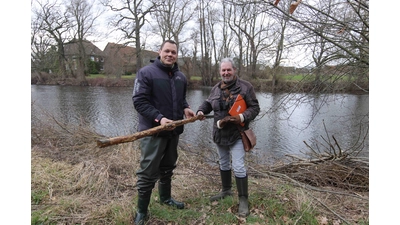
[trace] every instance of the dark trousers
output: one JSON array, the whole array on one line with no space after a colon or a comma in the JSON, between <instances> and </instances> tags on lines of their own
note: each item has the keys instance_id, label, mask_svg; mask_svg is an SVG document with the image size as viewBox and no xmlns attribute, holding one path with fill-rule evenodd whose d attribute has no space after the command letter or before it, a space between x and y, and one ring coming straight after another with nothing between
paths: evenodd
<instances>
[{"instance_id":1,"label":"dark trousers","mask_svg":"<svg viewBox=\"0 0 400 225\"><path fill-rule=\"evenodd\" d=\"M137 187L139 194L147 195L151 192L155 185L155 184L159 178L161 182L166 183L170 183L173 171L176 167L176 163L178 156L177 149L179 138L179 136L167 137L157 137L149 136L141 139L140 144L141 155L140 162L140 167L137 171L138 180L137 181Z\"/></svg>"}]
</instances>

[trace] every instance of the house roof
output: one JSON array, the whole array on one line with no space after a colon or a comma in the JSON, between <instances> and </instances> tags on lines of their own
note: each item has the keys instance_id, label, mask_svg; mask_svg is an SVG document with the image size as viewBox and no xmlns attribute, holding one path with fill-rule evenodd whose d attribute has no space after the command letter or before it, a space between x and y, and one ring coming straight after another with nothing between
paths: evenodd
<instances>
[{"instance_id":1,"label":"house roof","mask_svg":"<svg viewBox=\"0 0 400 225\"><path fill-rule=\"evenodd\" d=\"M83 40L83 45L85 50L85 54L87 55L104 56L104 53L99 48L89 41L85 40ZM64 47L65 55L77 55L79 51L78 50L78 44L77 40L73 40L69 42L64 44Z\"/></svg>"},{"instance_id":2,"label":"house roof","mask_svg":"<svg viewBox=\"0 0 400 225\"><path fill-rule=\"evenodd\" d=\"M120 57L120 59L126 62L133 60L136 56L136 48L129 46L125 46L127 45L113 43L109 42L106 46L103 53L109 57ZM150 56L151 58L155 58L158 56L158 52L151 51L145 50L141 50L143 56Z\"/></svg>"},{"instance_id":3,"label":"house roof","mask_svg":"<svg viewBox=\"0 0 400 225\"><path fill-rule=\"evenodd\" d=\"M134 55L136 52L136 48L129 46L125 46L127 45L113 43L109 42L106 46L104 50L105 52L108 48L109 50L111 49L118 50L119 55L120 54L127 55ZM142 49L143 50L141 50L143 54L153 55L157 55L158 57L158 52L151 51Z\"/></svg>"}]
</instances>

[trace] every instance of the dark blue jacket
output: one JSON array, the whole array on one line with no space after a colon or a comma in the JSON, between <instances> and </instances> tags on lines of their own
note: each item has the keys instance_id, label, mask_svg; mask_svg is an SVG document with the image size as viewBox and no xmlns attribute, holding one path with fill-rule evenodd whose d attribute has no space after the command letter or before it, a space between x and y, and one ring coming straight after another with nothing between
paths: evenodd
<instances>
[{"instance_id":1,"label":"dark blue jacket","mask_svg":"<svg viewBox=\"0 0 400 225\"><path fill-rule=\"evenodd\" d=\"M184 116L184 109L190 107L186 100L187 82L185 75L179 71L178 65L175 63L173 67L167 67L162 64L159 56L153 63L144 67L138 71L136 76L132 98L134 106L138 113L139 117L139 122L138 131L146 130L159 125L162 117L173 120L181 120ZM178 126L172 131L163 131L157 134L159 136L168 136L181 134L183 131L183 126Z\"/></svg>"}]
</instances>

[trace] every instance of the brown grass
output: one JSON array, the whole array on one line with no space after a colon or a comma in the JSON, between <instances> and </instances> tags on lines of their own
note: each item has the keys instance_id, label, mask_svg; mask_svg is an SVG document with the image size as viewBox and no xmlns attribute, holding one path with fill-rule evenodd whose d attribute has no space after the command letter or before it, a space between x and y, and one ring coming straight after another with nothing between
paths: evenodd
<instances>
[{"instance_id":1,"label":"brown grass","mask_svg":"<svg viewBox=\"0 0 400 225\"><path fill-rule=\"evenodd\" d=\"M39 214L41 219L47 218L47 224L129 224L134 218L136 200L136 192L135 188L136 178L135 172L139 165L140 153L136 142L123 144L102 148L96 147L96 140L103 137L88 130L84 126L70 127L55 120L52 126L45 124L37 124L32 127L31 171L32 209L32 218ZM272 170L277 165L255 165L250 153L248 157L249 171L249 195L265 196L266 199L271 198L279 199L283 202L291 202L293 206L290 210L300 212L305 202L309 202L318 212L320 224L329 224L322 221L329 220L331 225L336 221L346 221L350 223L360 220L368 221L368 191L351 190L330 186L326 182L321 186L304 183L304 179L299 181L287 174ZM209 150L198 151L191 146L180 144L178 165L174 176L172 193L175 198L185 201L195 198L207 198L213 193L219 191L219 174L217 164L208 158ZM322 163L311 173L324 177L323 171L332 170L332 163ZM250 207L251 213L263 217L261 212L263 206L254 204ZM167 222L152 217L153 224L167 224ZM282 186L290 186L292 191L283 191ZM237 210L236 204L230 210Z\"/></svg>"}]
</instances>

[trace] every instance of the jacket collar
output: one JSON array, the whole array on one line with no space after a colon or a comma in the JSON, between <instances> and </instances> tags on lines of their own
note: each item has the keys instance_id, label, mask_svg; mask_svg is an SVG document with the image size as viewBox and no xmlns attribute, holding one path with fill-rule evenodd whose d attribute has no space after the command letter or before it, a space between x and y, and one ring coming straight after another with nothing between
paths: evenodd
<instances>
[{"instance_id":1,"label":"jacket collar","mask_svg":"<svg viewBox=\"0 0 400 225\"><path fill-rule=\"evenodd\" d=\"M171 67L166 66L161 62L160 57L159 55L154 62L156 66L163 70L164 71L168 73L171 72L173 73L179 70L178 65L177 63L173 63L175 64Z\"/></svg>"}]
</instances>

